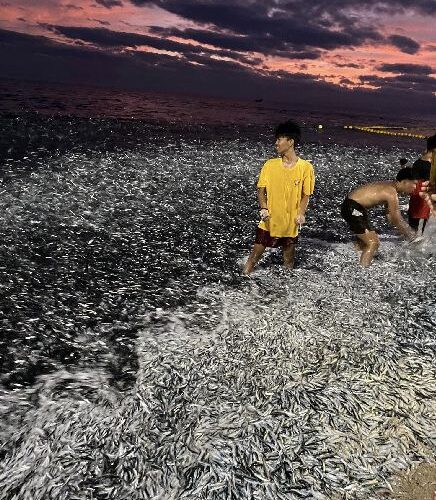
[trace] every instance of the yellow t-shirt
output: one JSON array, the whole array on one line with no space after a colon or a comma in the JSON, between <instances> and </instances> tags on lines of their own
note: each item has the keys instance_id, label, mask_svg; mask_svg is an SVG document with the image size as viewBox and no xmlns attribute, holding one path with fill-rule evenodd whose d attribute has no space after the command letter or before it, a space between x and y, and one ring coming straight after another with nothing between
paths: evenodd
<instances>
[{"instance_id":1,"label":"yellow t-shirt","mask_svg":"<svg viewBox=\"0 0 436 500\"><path fill-rule=\"evenodd\" d=\"M258 188L265 187L267 192L267 204L270 217L266 222L261 221L258 227L269 232L272 237L294 237L298 235L298 229L295 219L299 211L301 199L304 194L308 196L313 193L315 178L313 166L308 161L298 158L297 162L292 168L285 168L281 158L275 158L267 161L262 168L257 185Z\"/></svg>"}]
</instances>

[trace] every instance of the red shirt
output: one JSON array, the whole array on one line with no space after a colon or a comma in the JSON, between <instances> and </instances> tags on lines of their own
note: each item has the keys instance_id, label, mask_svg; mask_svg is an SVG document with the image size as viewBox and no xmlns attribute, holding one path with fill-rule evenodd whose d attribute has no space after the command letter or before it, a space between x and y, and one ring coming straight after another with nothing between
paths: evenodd
<instances>
[{"instance_id":1,"label":"red shirt","mask_svg":"<svg viewBox=\"0 0 436 500\"><path fill-rule=\"evenodd\" d=\"M430 214L430 209L424 199L419 196L419 192L420 192L423 181L418 181L415 189L412 193L410 197L409 206L409 215L411 218L424 219L428 219Z\"/></svg>"}]
</instances>

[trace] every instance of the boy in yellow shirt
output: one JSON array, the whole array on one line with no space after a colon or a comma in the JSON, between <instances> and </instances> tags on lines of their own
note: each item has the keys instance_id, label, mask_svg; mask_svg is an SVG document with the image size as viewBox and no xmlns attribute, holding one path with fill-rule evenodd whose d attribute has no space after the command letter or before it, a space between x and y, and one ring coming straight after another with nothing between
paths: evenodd
<instances>
[{"instance_id":1,"label":"boy in yellow shirt","mask_svg":"<svg viewBox=\"0 0 436 500\"><path fill-rule=\"evenodd\" d=\"M292 269L294 265L295 248L298 237L298 227L305 223L305 214L310 197L313 193L315 179L313 167L309 162L298 157L295 151L295 146L299 143L301 136L301 129L294 121L288 121L279 125L275 132L275 144L279 157L267 161L262 168L257 185L261 220L257 228L254 247L246 263L243 271L246 275L250 274L267 247L282 247L285 268Z\"/></svg>"}]
</instances>

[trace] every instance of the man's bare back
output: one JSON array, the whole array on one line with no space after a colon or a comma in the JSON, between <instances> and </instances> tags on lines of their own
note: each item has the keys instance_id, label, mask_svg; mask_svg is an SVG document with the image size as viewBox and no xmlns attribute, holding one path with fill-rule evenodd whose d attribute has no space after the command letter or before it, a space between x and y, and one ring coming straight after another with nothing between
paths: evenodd
<instances>
[{"instance_id":1,"label":"man's bare back","mask_svg":"<svg viewBox=\"0 0 436 500\"><path fill-rule=\"evenodd\" d=\"M353 199L365 208L370 208L379 205L391 205L393 209L395 205L398 205L398 194L395 185L395 181L378 181L380 182L375 182L361 186L349 193L348 198Z\"/></svg>"}]
</instances>

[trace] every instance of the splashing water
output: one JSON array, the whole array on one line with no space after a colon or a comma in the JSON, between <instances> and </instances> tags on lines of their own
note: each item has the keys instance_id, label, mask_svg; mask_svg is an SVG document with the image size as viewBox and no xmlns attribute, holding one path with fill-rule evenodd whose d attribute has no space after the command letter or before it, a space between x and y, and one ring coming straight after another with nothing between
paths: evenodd
<instances>
[{"instance_id":1,"label":"splashing water","mask_svg":"<svg viewBox=\"0 0 436 500\"><path fill-rule=\"evenodd\" d=\"M429 219L425 229L424 235L424 239L420 245L420 251L427 255L433 255L436 251L436 218L433 216L429 218Z\"/></svg>"}]
</instances>

